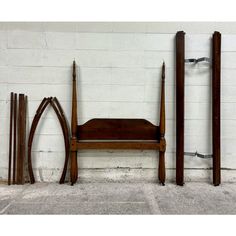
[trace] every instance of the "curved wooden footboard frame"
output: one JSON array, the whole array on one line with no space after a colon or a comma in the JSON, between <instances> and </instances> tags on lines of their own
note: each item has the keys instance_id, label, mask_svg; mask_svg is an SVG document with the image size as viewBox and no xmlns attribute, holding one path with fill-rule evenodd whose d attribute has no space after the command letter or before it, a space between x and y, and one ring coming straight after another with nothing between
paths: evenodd
<instances>
[{"instance_id":1,"label":"curved wooden footboard frame","mask_svg":"<svg viewBox=\"0 0 236 236\"><path fill-rule=\"evenodd\" d=\"M166 148L165 131L165 65L163 62L162 71L161 102L160 111L160 125L156 126L144 119L92 119L82 125L77 125L77 103L76 80L76 65L74 60L73 65L73 77L72 100L71 134L72 133L70 150L71 160L71 184L76 183L78 176L77 150L84 149L138 149L142 150L147 149L159 150L159 172L158 177L161 184L165 185L165 152Z\"/></svg>"},{"instance_id":2,"label":"curved wooden footboard frame","mask_svg":"<svg viewBox=\"0 0 236 236\"><path fill-rule=\"evenodd\" d=\"M50 104L55 112L61 126L64 138L65 152L65 158L64 165L61 177L59 183L62 184L66 181L65 180L69 158L69 154L70 142L69 138L70 134L69 133L69 129L67 121L62 108L59 102L56 97L53 98L51 97L47 98L44 98L38 108L34 117L30 130L28 142L28 168L30 180L31 184L35 183L35 180L32 166L31 153L32 145L35 132L39 121L43 113L48 105Z\"/></svg>"}]
</instances>

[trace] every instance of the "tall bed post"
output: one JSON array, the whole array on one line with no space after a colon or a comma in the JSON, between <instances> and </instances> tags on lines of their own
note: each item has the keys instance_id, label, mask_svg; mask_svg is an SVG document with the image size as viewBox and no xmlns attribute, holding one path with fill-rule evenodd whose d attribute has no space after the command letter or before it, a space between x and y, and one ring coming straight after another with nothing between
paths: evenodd
<instances>
[{"instance_id":1,"label":"tall bed post","mask_svg":"<svg viewBox=\"0 0 236 236\"><path fill-rule=\"evenodd\" d=\"M74 60L73 62L73 71L72 78L73 76L72 91L72 106L71 125L71 136L72 134L71 141L71 150L70 154L71 158L71 168L70 172L71 182L72 186L75 182L76 183L78 177L78 173L77 154L76 142L77 138L77 100L76 81L76 64Z\"/></svg>"},{"instance_id":2,"label":"tall bed post","mask_svg":"<svg viewBox=\"0 0 236 236\"><path fill-rule=\"evenodd\" d=\"M185 62L185 32L181 31L179 31L176 35L176 181L177 185L183 186L184 182L184 84Z\"/></svg>"},{"instance_id":3,"label":"tall bed post","mask_svg":"<svg viewBox=\"0 0 236 236\"><path fill-rule=\"evenodd\" d=\"M220 144L220 100L221 68L221 34L218 32L214 32L213 37L212 61L212 120L213 152L213 183L216 187L217 186L221 183L221 173L220 154L221 156L220 149L221 151Z\"/></svg>"},{"instance_id":4,"label":"tall bed post","mask_svg":"<svg viewBox=\"0 0 236 236\"><path fill-rule=\"evenodd\" d=\"M159 169L158 176L159 180L162 185L165 185L165 180L166 176L165 169L165 152L166 148L165 131L165 64L163 61L162 70L162 76L161 91L161 95L160 114L160 142L159 161Z\"/></svg>"}]
</instances>

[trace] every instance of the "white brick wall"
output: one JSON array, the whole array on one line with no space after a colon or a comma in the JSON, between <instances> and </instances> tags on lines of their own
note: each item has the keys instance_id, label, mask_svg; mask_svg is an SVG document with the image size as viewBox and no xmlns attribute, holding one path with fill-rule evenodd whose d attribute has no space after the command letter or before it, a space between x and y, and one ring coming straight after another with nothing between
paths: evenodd
<instances>
[{"instance_id":1,"label":"white brick wall","mask_svg":"<svg viewBox=\"0 0 236 236\"><path fill-rule=\"evenodd\" d=\"M69 121L71 117L71 65L74 58L79 66L77 83L78 95L78 119L81 124L92 118L99 117L142 118L147 119L155 124L159 124L160 78L162 61L166 61L166 132L167 144L166 163L168 180L174 181L175 155L175 102L174 37L177 30L186 29L186 58L206 56L210 56L210 40L212 32L218 29L216 24L206 24L200 23L201 27L197 28L196 25L171 23L73 23L69 24L65 23L58 24L52 23L25 24L15 23L2 24L0 35L0 154L0 179L7 179L9 119L9 102L10 92L25 93L29 96L29 125L43 96L57 96L63 107ZM158 165L157 153L153 151L88 151L79 152L78 157L81 179L85 181L112 180L156 180L156 169ZM211 80L209 67L202 64L195 66L186 66L186 107L185 150L211 153ZM236 40L235 23L231 31L229 26L219 25L219 30L225 30L226 34L222 34L222 167L228 169L223 171L222 180L229 180L234 181L236 176L236 118ZM33 164L38 180L51 181L57 181L64 161L64 145L59 123L50 107L41 121L37 130L33 145ZM211 160L185 157L186 180L205 180L211 178L211 171L207 170L212 166Z\"/></svg>"}]
</instances>

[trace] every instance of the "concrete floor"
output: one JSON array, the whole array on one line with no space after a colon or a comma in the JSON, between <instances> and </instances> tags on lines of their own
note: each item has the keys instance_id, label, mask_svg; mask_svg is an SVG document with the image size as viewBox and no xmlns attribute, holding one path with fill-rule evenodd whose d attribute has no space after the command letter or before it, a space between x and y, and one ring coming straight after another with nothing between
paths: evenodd
<instances>
[{"instance_id":1,"label":"concrete floor","mask_svg":"<svg viewBox=\"0 0 236 236\"><path fill-rule=\"evenodd\" d=\"M167 183L165 187L157 184L144 183L95 183L77 184L73 186L67 185L61 185L54 183L39 183L32 185L27 184L23 186L19 186L15 185L9 186L2 184L0 186L0 213L3 214L236 214L236 183L225 183L218 187L205 183L197 183L191 182L182 187Z\"/></svg>"}]
</instances>

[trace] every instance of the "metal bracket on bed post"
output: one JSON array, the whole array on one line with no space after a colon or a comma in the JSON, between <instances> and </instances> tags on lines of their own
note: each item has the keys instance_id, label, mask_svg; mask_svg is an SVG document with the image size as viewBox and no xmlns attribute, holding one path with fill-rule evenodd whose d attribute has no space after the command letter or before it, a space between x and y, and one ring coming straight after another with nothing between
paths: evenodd
<instances>
[{"instance_id":1,"label":"metal bracket on bed post","mask_svg":"<svg viewBox=\"0 0 236 236\"><path fill-rule=\"evenodd\" d=\"M186 156L189 156L196 157L194 156L205 159L211 158L214 156L211 154L204 154L198 153L197 151L195 152L184 152L185 157Z\"/></svg>"},{"instance_id":2,"label":"metal bracket on bed post","mask_svg":"<svg viewBox=\"0 0 236 236\"><path fill-rule=\"evenodd\" d=\"M211 63L211 59L207 57L203 57L199 58L195 59L196 58L185 59L185 63L192 63L196 64L200 62L204 62Z\"/></svg>"}]
</instances>

